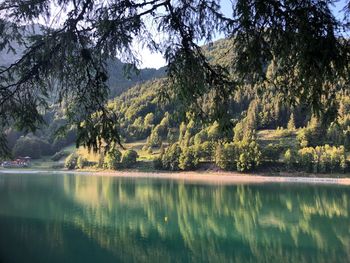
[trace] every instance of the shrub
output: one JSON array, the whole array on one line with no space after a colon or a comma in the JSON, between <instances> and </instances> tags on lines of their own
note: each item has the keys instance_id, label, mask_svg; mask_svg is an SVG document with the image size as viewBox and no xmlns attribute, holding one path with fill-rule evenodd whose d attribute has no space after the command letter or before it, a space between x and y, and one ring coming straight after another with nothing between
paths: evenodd
<instances>
[{"instance_id":1,"label":"shrub","mask_svg":"<svg viewBox=\"0 0 350 263\"><path fill-rule=\"evenodd\" d=\"M236 146L238 149L239 158L237 162L237 170L242 172L245 171L251 170L257 167L260 163L261 157L261 153L259 149L259 145L257 144L255 140L249 141L250 140L245 141L245 140Z\"/></svg>"},{"instance_id":2,"label":"shrub","mask_svg":"<svg viewBox=\"0 0 350 263\"><path fill-rule=\"evenodd\" d=\"M322 143L325 137L325 133L324 129L321 124L321 123L316 117L312 117L307 126L307 127L300 130L297 136L297 138L299 142L301 147L304 148L310 146L314 147Z\"/></svg>"},{"instance_id":3,"label":"shrub","mask_svg":"<svg viewBox=\"0 0 350 263\"><path fill-rule=\"evenodd\" d=\"M138 156L137 152L133 150L126 150L122 155L121 164L122 162L123 167L128 168L129 168L136 164Z\"/></svg>"},{"instance_id":4,"label":"shrub","mask_svg":"<svg viewBox=\"0 0 350 263\"><path fill-rule=\"evenodd\" d=\"M101 151L98 157L97 166L99 168L103 168L104 166L104 159L105 157L103 153Z\"/></svg>"},{"instance_id":5,"label":"shrub","mask_svg":"<svg viewBox=\"0 0 350 263\"><path fill-rule=\"evenodd\" d=\"M162 141L161 137L159 133L159 125L152 130L151 134L147 139L147 145L150 147L158 147L160 146Z\"/></svg>"},{"instance_id":6,"label":"shrub","mask_svg":"<svg viewBox=\"0 0 350 263\"><path fill-rule=\"evenodd\" d=\"M237 165L237 155L236 150L233 143L227 143L223 145L219 144L218 144L215 151L215 162L217 166L225 170L232 170L236 169Z\"/></svg>"},{"instance_id":7,"label":"shrub","mask_svg":"<svg viewBox=\"0 0 350 263\"><path fill-rule=\"evenodd\" d=\"M276 135L280 137L288 137L292 135L293 134L293 130L287 129L282 128L284 127L277 127L277 128L275 132Z\"/></svg>"},{"instance_id":8,"label":"shrub","mask_svg":"<svg viewBox=\"0 0 350 263\"><path fill-rule=\"evenodd\" d=\"M201 131L197 133L194 137L194 144L199 145L207 141L208 139L208 134L206 130L201 130Z\"/></svg>"},{"instance_id":9,"label":"shrub","mask_svg":"<svg viewBox=\"0 0 350 263\"><path fill-rule=\"evenodd\" d=\"M117 149L111 150L113 151L108 152L104 159L104 168L111 169L115 170L116 168L117 170L118 166L120 163L122 155L120 151Z\"/></svg>"},{"instance_id":10,"label":"shrub","mask_svg":"<svg viewBox=\"0 0 350 263\"><path fill-rule=\"evenodd\" d=\"M240 171L246 171L251 169L252 168L252 164L249 160L249 158L248 154L243 152L243 153L240 154L239 157L237 164L237 170Z\"/></svg>"},{"instance_id":11,"label":"shrub","mask_svg":"<svg viewBox=\"0 0 350 263\"><path fill-rule=\"evenodd\" d=\"M346 161L345 150L343 146L338 147L326 145L324 146L320 146L316 147L316 152L318 156L317 161L315 164L317 172L326 172L343 171L346 167Z\"/></svg>"},{"instance_id":12,"label":"shrub","mask_svg":"<svg viewBox=\"0 0 350 263\"><path fill-rule=\"evenodd\" d=\"M311 172L313 168L313 161L315 153L313 152L315 151L314 148L310 147L306 147L301 149L298 151L298 162L301 167L302 168L308 172Z\"/></svg>"},{"instance_id":13,"label":"shrub","mask_svg":"<svg viewBox=\"0 0 350 263\"><path fill-rule=\"evenodd\" d=\"M343 131L344 137L344 145L345 149L349 150L350 148L350 127L347 128L347 129Z\"/></svg>"},{"instance_id":14,"label":"shrub","mask_svg":"<svg viewBox=\"0 0 350 263\"><path fill-rule=\"evenodd\" d=\"M174 171L179 170L179 159L182 151L178 144L176 143L177 144L173 144L168 147L163 155L161 160L163 169Z\"/></svg>"},{"instance_id":15,"label":"shrub","mask_svg":"<svg viewBox=\"0 0 350 263\"><path fill-rule=\"evenodd\" d=\"M326 145L324 146L318 146L314 148L312 147L306 147L299 150L298 153L299 166L308 172L312 171L317 173L321 172L322 173L326 172L343 171L346 169L346 154L344 146L339 147Z\"/></svg>"},{"instance_id":16,"label":"shrub","mask_svg":"<svg viewBox=\"0 0 350 263\"><path fill-rule=\"evenodd\" d=\"M308 132L304 127L303 129L299 131L297 135L297 139L301 148L303 148L307 147L309 143L308 138L309 137Z\"/></svg>"},{"instance_id":17,"label":"shrub","mask_svg":"<svg viewBox=\"0 0 350 263\"><path fill-rule=\"evenodd\" d=\"M177 134L176 129L173 129L169 128L167 136L167 139L168 143L172 144L176 142L177 138Z\"/></svg>"},{"instance_id":18,"label":"shrub","mask_svg":"<svg viewBox=\"0 0 350 263\"><path fill-rule=\"evenodd\" d=\"M345 134L339 124L335 122L332 122L328 128L327 131L327 139L333 143L334 144L339 145L344 144L345 138Z\"/></svg>"},{"instance_id":19,"label":"shrub","mask_svg":"<svg viewBox=\"0 0 350 263\"><path fill-rule=\"evenodd\" d=\"M288 169L290 169L295 166L295 165L297 161L297 153L294 151L290 149L288 149L284 154L284 161Z\"/></svg>"},{"instance_id":20,"label":"shrub","mask_svg":"<svg viewBox=\"0 0 350 263\"><path fill-rule=\"evenodd\" d=\"M271 143L262 149L262 153L263 159L271 161L278 161L285 148L286 147L280 144L273 144Z\"/></svg>"},{"instance_id":21,"label":"shrub","mask_svg":"<svg viewBox=\"0 0 350 263\"><path fill-rule=\"evenodd\" d=\"M76 167L80 169L82 169L87 166L88 166L88 162L86 158L82 156L79 156L77 159L76 163Z\"/></svg>"},{"instance_id":22,"label":"shrub","mask_svg":"<svg viewBox=\"0 0 350 263\"><path fill-rule=\"evenodd\" d=\"M199 162L199 159L196 153L193 148L194 147L185 147L182 151L179 158L179 168L183 170L188 170L196 168Z\"/></svg>"},{"instance_id":23,"label":"shrub","mask_svg":"<svg viewBox=\"0 0 350 263\"><path fill-rule=\"evenodd\" d=\"M201 146L201 153L200 157L206 160L207 160L211 161L212 159L213 154L214 150L214 144L213 142L205 141Z\"/></svg>"},{"instance_id":24,"label":"shrub","mask_svg":"<svg viewBox=\"0 0 350 263\"><path fill-rule=\"evenodd\" d=\"M151 113L149 113L145 116L144 121L144 126L151 126L153 124L154 120L154 115L151 111Z\"/></svg>"},{"instance_id":25,"label":"shrub","mask_svg":"<svg viewBox=\"0 0 350 263\"><path fill-rule=\"evenodd\" d=\"M162 160L162 158L160 157L158 157L153 160L153 165L154 169L160 170L163 169Z\"/></svg>"},{"instance_id":26,"label":"shrub","mask_svg":"<svg viewBox=\"0 0 350 263\"><path fill-rule=\"evenodd\" d=\"M215 152L214 156L215 164L219 167L223 169L225 169L224 167L225 163L224 158L225 157L224 154L224 146L221 144L217 144L216 149L215 147Z\"/></svg>"},{"instance_id":27,"label":"shrub","mask_svg":"<svg viewBox=\"0 0 350 263\"><path fill-rule=\"evenodd\" d=\"M243 140L245 134L245 130L243 121L239 122L235 125L235 126L233 130L234 135L233 140L234 142L238 142L242 140Z\"/></svg>"},{"instance_id":28,"label":"shrub","mask_svg":"<svg viewBox=\"0 0 350 263\"><path fill-rule=\"evenodd\" d=\"M261 158L261 153L259 147L254 138L247 138L240 142L228 143L221 145L216 148L215 159L216 164L221 168L227 170L232 170L236 169L239 171L246 171L251 170L255 168L260 164Z\"/></svg>"},{"instance_id":29,"label":"shrub","mask_svg":"<svg viewBox=\"0 0 350 263\"><path fill-rule=\"evenodd\" d=\"M71 153L73 154L68 155L66 159L65 158L65 162L64 167L68 169L75 169L77 165L78 155L75 153Z\"/></svg>"},{"instance_id":30,"label":"shrub","mask_svg":"<svg viewBox=\"0 0 350 263\"><path fill-rule=\"evenodd\" d=\"M208 127L207 131L207 135L210 140L216 141L220 139L221 137L221 133L219 124L216 120L210 127Z\"/></svg>"},{"instance_id":31,"label":"shrub","mask_svg":"<svg viewBox=\"0 0 350 263\"><path fill-rule=\"evenodd\" d=\"M296 129L295 122L294 114L292 113L291 112L290 118L287 125L287 129L290 131L294 131Z\"/></svg>"},{"instance_id":32,"label":"shrub","mask_svg":"<svg viewBox=\"0 0 350 263\"><path fill-rule=\"evenodd\" d=\"M196 141L193 149L198 157L198 158L203 159L207 161L211 161L214 154L214 151L215 147L213 142L209 141L206 141L202 143L196 143Z\"/></svg>"}]
</instances>

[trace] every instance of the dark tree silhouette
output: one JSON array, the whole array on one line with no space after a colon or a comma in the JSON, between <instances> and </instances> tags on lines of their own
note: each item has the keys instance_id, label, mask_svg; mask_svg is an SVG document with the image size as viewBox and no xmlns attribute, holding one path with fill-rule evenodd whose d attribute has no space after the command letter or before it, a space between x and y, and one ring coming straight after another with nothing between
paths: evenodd
<instances>
[{"instance_id":1,"label":"dark tree silhouette","mask_svg":"<svg viewBox=\"0 0 350 263\"><path fill-rule=\"evenodd\" d=\"M0 4L0 51L15 52L18 45L23 47L24 51L16 62L0 67L0 131L11 125L25 131L35 131L43 122L42 113L53 103L61 103L65 110L67 125L76 125L78 135L77 143L97 151L103 142L111 145L120 143L118 127L118 114L105 107L108 96L106 61L111 58L118 57L129 63L126 72L138 66L139 62L132 48L132 44L135 39L152 50L161 52L167 60L170 93L186 105L196 105L201 97L212 91L217 105L210 118L225 121L225 103L232 91L244 85L254 85L263 90L265 85L275 85L277 90L283 93L289 103L309 102L315 111L332 116L335 92L347 87L349 54L348 41L345 37L348 27L346 12L344 20L333 15L329 7L335 1L307 0L238 0L232 2L232 16L228 17L223 14L218 0L144 0L140 1L44 0L3 0ZM198 43L210 43L218 32L232 39L235 55L228 68L212 64L203 53ZM0 146L4 150L6 143L0 136ZM46 21L45 25L37 25L38 21Z\"/></svg>"}]
</instances>

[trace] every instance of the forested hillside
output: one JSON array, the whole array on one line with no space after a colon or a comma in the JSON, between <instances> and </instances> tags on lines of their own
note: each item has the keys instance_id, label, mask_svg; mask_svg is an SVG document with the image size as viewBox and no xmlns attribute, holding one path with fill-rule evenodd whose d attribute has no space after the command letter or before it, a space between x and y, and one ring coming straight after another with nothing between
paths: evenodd
<instances>
[{"instance_id":1,"label":"forested hillside","mask_svg":"<svg viewBox=\"0 0 350 263\"><path fill-rule=\"evenodd\" d=\"M45 111L44 117L45 125L43 125L34 134L30 133L28 134L24 131L17 131L19 127L13 126L6 130L8 146L13 156L30 156L34 158L39 158L43 156L51 155L59 151L64 147L76 142L76 134L75 130L70 128L66 130L63 136L57 136L61 125L66 123L64 115L61 105L50 105L49 109ZM107 83L110 90L109 97L112 99L137 84L165 76L165 68L156 69L150 68L135 70L129 69L128 65L117 59L108 61L108 79ZM0 66L8 66L20 59L25 47L14 42L12 44L12 50L0 50ZM31 37L41 32L40 26L34 25L21 28L27 36ZM49 97L54 94L48 94Z\"/></svg>"},{"instance_id":2,"label":"forested hillside","mask_svg":"<svg viewBox=\"0 0 350 263\"><path fill-rule=\"evenodd\" d=\"M305 105L290 107L279 98L274 96L273 90L261 96L252 89L238 90L232 98L228 109L231 117L232 129L223 131L217 122L198 121L191 112L186 111L171 100L164 104L159 103L158 98L163 86L167 84L166 79L161 79L134 87L112 101L109 106L120 115L120 129L124 143L146 140L142 149L158 160L158 168L174 170L183 169L194 169L202 162L214 162L223 169L244 171L253 169L262 164L275 164L284 163L284 169L293 167L297 164L305 166L301 170L320 172L341 171L346 168L346 152L350 150L350 97L340 94L338 98L338 112L339 116L334 122L326 123L319 117L313 115L309 107ZM210 109L210 98L207 105Z\"/></svg>"},{"instance_id":3,"label":"forested hillside","mask_svg":"<svg viewBox=\"0 0 350 263\"><path fill-rule=\"evenodd\" d=\"M157 78L132 87L110 101L108 106L118 117L119 131L124 144L142 141L142 147L138 152L148 155L158 169L183 170L194 169L202 163L215 162L218 167L229 170L245 171L272 164L284 164L284 168L300 169L310 171L344 171L347 165L346 153L350 148L350 97L339 92L335 109L338 115L336 121L329 122L325 117L312 115L311 105L300 104L291 106L283 97L277 96L276 87L267 85L264 90L248 85L233 91L223 108L229 125L225 126L201 114L201 110L208 113L219 104L214 93L208 93L206 97L200 101L197 109L190 108L178 101L175 95L167 90L168 78ZM75 139L75 131L70 129L62 139L55 139L55 128L65 122L59 108L55 107L46 116L46 120L49 125L41 130L37 134L19 138L20 134L13 130L7 134L14 155L32 155L36 157L56 154L56 159L64 156L60 149L73 143ZM210 45L204 46L205 53L213 64L219 64L226 67L234 57L230 47L233 43L229 40L220 40ZM117 61L109 68L117 73L110 78L123 90L128 85L128 81L122 82L122 63ZM162 75L162 71L142 70L139 79L143 76L151 78ZM114 156L122 156L116 149L113 154L105 156L108 164ZM25 151L37 147L38 156ZM266 68L267 72L274 70L269 64ZM106 164L107 168L115 167L115 161L113 166ZM103 166L103 160L96 165Z\"/></svg>"},{"instance_id":4,"label":"forested hillside","mask_svg":"<svg viewBox=\"0 0 350 263\"><path fill-rule=\"evenodd\" d=\"M311 106L303 104L291 105L283 97L277 96L278 92L274 86L266 86L264 91L248 85L243 88L234 90L228 102L228 106L223 106L228 116L231 128L224 128L217 122L197 117L198 111L183 107L170 93L168 99L159 103L160 94L165 91L168 84L166 78L146 83L132 88L111 102L109 106L120 115L120 130L124 142L132 142L140 140L146 140L142 149L155 157L155 165L159 168L174 170L195 169L202 162L214 162L223 169L244 171L273 163L278 166L282 162L285 169L298 169L317 172L344 171L347 165L346 153L350 148L350 97L342 93L337 94L337 104L334 109L338 117L333 121L329 121L324 115L317 116L312 113ZM209 46L204 47L206 54L213 63L218 63L225 66L235 55L227 51L231 44L230 40L220 40ZM205 100L200 101L200 106L205 112L209 112L215 102L215 94L208 94ZM273 70L269 64L267 72Z\"/></svg>"}]
</instances>

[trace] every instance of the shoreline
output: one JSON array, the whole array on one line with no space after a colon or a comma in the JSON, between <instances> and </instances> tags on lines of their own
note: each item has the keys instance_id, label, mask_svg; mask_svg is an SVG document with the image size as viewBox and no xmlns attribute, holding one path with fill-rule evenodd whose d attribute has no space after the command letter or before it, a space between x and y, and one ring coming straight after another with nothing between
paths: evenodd
<instances>
[{"instance_id":1,"label":"shoreline","mask_svg":"<svg viewBox=\"0 0 350 263\"><path fill-rule=\"evenodd\" d=\"M324 184L346 185L350 185L350 178L317 177L312 173L310 177L302 176L294 176L296 177L281 174L279 175L253 174L232 172L221 172L212 171L194 172L196 171L168 172L159 171L151 172L145 172L132 170L122 171L103 171L81 170L36 170L4 169L0 169L0 174L65 174L104 176L124 178L158 179L182 181L189 183L227 184L252 184L275 183L289 183Z\"/></svg>"}]
</instances>

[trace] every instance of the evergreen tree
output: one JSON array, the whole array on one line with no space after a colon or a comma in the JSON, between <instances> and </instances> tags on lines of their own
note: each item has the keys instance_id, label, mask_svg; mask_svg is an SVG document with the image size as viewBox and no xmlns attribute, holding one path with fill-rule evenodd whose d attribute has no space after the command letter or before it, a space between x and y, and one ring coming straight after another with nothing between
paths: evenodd
<instances>
[{"instance_id":1,"label":"evergreen tree","mask_svg":"<svg viewBox=\"0 0 350 263\"><path fill-rule=\"evenodd\" d=\"M199 162L199 159L193 147L186 147L184 148L183 148L181 153L179 157L179 165L178 165L180 169L185 170L195 169L197 166Z\"/></svg>"},{"instance_id":2,"label":"evergreen tree","mask_svg":"<svg viewBox=\"0 0 350 263\"><path fill-rule=\"evenodd\" d=\"M187 128L186 124L183 122L180 124L179 131L179 136L178 140L179 142L183 141Z\"/></svg>"},{"instance_id":3,"label":"evergreen tree","mask_svg":"<svg viewBox=\"0 0 350 263\"><path fill-rule=\"evenodd\" d=\"M168 128L167 141L171 144L175 143L177 139L176 136L176 130L175 130L171 128L169 130Z\"/></svg>"},{"instance_id":4,"label":"evergreen tree","mask_svg":"<svg viewBox=\"0 0 350 263\"><path fill-rule=\"evenodd\" d=\"M95 151L101 149L101 143L114 144L121 143L118 114L110 110L105 104L108 98L107 74L106 63L117 55L129 63L126 72L138 65L137 57L132 47L134 39L138 39L142 44L166 56L169 87L173 98L201 114L205 105L197 103L211 94L215 94L211 108L205 112L213 120L218 120L224 128L231 123L227 108L228 102L233 90L247 83L263 89L270 82L292 103L305 102L311 105L316 112L333 104L340 80L347 80L347 69L349 61L346 37L349 24L331 12L332 0L251 1L241 0L232 2L232 17L225 16L220 8L220 0L168 1L100 1L84 0L80 1L66 0L40 1L34 0L3 0L0 4L0 50L15 53L14 46L19 45L25 48L18 59L0 70L0 103L1 151L6 148L4 130L13 124L23 131L34 131L45 122L41 113L52 102L62 103L66 117L66 124L76 126L77 143ZM230 49L235 51L235 56L225 67L210 62L197 43L210 42L217 33L235 37ZM41 26L32 37L27 37L31 27L22 27L42 20L53 27ZM158 32L153 33L147 21L156 22ZM50 98L48 94L52 86L53 79L56 97ZM267 76L266 69L269 64L273 64ZM347 1L344 10L348 11L350 6ZM62 9L64 14L57 19ZM160 41L158 35L164 36Z\"/></svg>"},{"instance_id":5,"label":"evergreen tree","mask_svg":"<svg viewBox=\"0 0 350 263\"><path fill-rule=\"evenodd\" d=\"M144 119L144 126L147 127L152 125L154 121L154 115L151 111L149 114L148 112Z\"/></svg>"},{"instance_id":6,"label":"evergreen tree","mask_svg":"<svg viewBox=\"0 0 350 263\"><path fill-rule=\"evenodd\" d=\"M295 114L291 113L290 118L287 125L287 129L290 131L294 131L296 129L294 115Z\"/></svg>"},{"instance_id":7,"label":"evergreen tree","mask_svg":"<svg viewBox=\"0 0 350 263\"><path fill-rule=\"evenodd\" d=\"M159 147L161 144L162 140L160 134L159 136L159 131L158 127L160 126L156 126L152 131L150 136L148 137L147 141L147 145L150 147Z\"/></svg>"}]
</instances>

